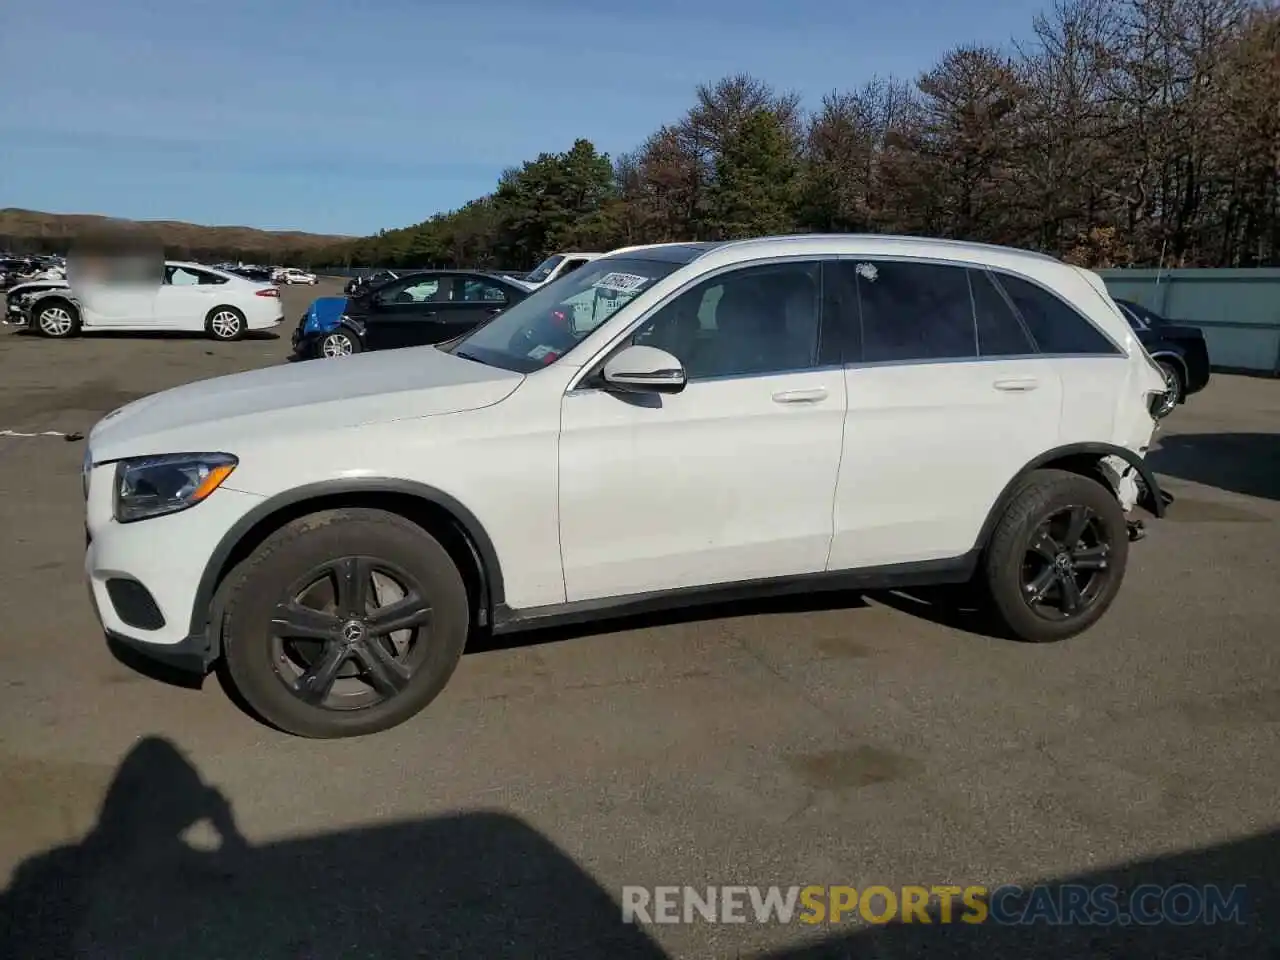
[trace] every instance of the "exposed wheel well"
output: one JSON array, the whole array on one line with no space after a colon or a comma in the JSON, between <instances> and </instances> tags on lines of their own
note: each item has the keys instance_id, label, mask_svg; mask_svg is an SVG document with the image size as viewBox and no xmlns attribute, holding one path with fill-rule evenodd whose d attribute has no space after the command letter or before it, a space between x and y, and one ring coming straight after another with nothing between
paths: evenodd
<instances>
[{"instance_id":1,"label":"exposed wheel well","mask_svg":"<svg viewBox=\"0 0 1280 960\"><path fill-rule=\"evenodd\" d=\"M985 550L998 523L1007 506L1017 494L1031 474L1038 470L1058 470L1078 475L1097 482L1114 495L1118 494L1100 463L1109 453L1092 452L1070 452L1030 465L1009 483L995 502L980 532L976 548Z\"/></svg>"},{"instance_id":2,"label":"exposed wheel well","mask_svg":"<svg viewBox=\"0 0 1280 960\"><path fill-rule=\"evenodd\" d=\"M216 571L208 610L197 613L211 620L221 587L231 570L254 552L270 535L295 519L324 510L357 507L383 510L401 516L417 525L437 539L457 565L466 587L475 625L484 626L490 624L492 599L490 592L491 578L498 572L487 570L478 547L462 522L444 506L411 494L392 491L357 491L322 495L286 505L257 520L237 541ZM216 648L220 638L212 636Z\"/></svg>"},{"instance_id":3,"label":"exposed wheel well","mask_svg":"<svg viewBox=\"0 0 1280 960\"><path fill-rule=\"evenodd\" d=\"M42 299L32 306L32 313L37 314L48 306L57 305L62 306L72 311L74 315L79 316L79 308L73 301L66 297L62 296L52 296Z\"/></svg>"}]
</instances>

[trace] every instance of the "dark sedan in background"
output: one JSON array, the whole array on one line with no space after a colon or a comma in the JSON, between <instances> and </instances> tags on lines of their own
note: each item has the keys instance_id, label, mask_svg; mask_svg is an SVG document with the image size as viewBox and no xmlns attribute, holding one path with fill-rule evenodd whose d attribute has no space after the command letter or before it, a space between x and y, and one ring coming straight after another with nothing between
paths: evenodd
<instances>
[{"instance_id":1,"label":"dark sedan in background","mask_svg":"<svg viewBox=\"0 0 1280 960\"><path fill-rule=\"evenodd\" d=\"M341 357L367 351L440 343L456 338L528 296L531 291L500 276L481 272L432 270L403 274L381 285L362 288L352 296L315 299L293 333L294 354L299 359Z\"/></svg>"},{"instance_id":2,"label":"dark sedan in background","mask_svg":"<svg viewBox=\"0 0 1280 960\"><path fill-rule=\"evenodd\" d=\"M1117 303L1147 351L1160 366L1164 373L1168 390L1161 405L1153 411L1158 417L1166 416L1191 395L1203 390L1210 380L1210 360L1203 332L1196 327L1167 320L1145 307L1132 301L1117 299Z\"/></svg>"}]
</instances>

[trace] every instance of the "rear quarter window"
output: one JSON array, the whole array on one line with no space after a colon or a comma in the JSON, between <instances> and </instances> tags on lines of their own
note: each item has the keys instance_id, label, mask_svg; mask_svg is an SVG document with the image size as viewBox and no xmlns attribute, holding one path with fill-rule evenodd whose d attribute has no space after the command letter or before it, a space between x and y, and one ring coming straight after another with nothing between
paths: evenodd
<instances>
[{"instance_id":1,"label":"rear quarter window","mask_svg":"<svg viewBox=\"0 0 1280 960\"><path fill-rule=\"evenodd\" d=\"M1095 355L1099 356L1120 355L1119 351L1112 341L1079 312L1053 293L1027 280L1007 274L996 274L996 279L1011 300L1041 352L1051 354Z\"/></svg>"}]
</instances>

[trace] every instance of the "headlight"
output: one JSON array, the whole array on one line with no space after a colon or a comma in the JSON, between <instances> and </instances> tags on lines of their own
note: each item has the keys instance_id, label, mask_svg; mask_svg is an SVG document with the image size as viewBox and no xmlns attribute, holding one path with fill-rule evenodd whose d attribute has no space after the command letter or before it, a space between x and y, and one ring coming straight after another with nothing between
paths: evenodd
<instances>
[{"instance_id":1,"label":"headlight","mask_svg":"<svg viewBox=\"0 0 1280 960\"><path fill-rule=\"evenodd\" d=\"M115 478L114 515L117 522L126 523L181 511L200 503L217 489L234 470L239 460L232 455L221 453L188 453L124 460L117 464Z\"/></svg>"}]
</instances>

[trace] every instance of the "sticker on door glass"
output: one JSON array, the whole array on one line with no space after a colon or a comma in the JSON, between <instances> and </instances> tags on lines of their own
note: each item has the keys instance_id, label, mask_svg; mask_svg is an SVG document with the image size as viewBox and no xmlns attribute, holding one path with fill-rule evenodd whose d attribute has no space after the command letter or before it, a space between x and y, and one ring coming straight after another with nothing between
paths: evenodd
<instances>
[{"instance_id":1,"label":"sticker on door glass","mask_svg":"<svg viewBox=\"0 0 1280 960\"><path fill-rule=\"evenodd\" d=\"M528 352L527 356L531 359L537 360L541 360L553 351L552 347L544 345L540 345Z\"/></svg>"},{"instance_id":2,"label":"sticker on door glass","mask_svg":"<svg viewBox=\"0 0 1280 960\"><path fill-rule=\"evenodd\" d=\"M868 263L859 263L856 267L856 271L859 276L871 282L876 282L878 275L878 271L874 264Z\"/></svg>"},{"instance_id":3,"label":"sticker on door glass","mask_svg":"<svg viewBox=\"0 0 1280 960\"><path fill-rule=\"evenodd\" d=\"M637 292L649 281L648 277L623 273L614 272L606 275L591 286L596 288L612 290L629 293Z\"/></svg>"}]
</instances>

